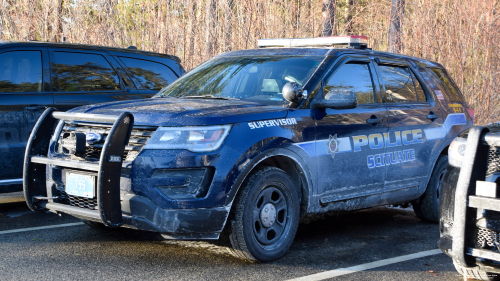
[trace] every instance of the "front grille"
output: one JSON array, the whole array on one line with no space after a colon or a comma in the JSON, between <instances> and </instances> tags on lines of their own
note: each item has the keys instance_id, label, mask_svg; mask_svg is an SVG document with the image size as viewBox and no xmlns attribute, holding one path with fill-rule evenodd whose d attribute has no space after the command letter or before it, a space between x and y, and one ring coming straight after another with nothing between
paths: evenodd
<instances>
[{"instance_id":1,"label":"front grille","mask_svg":"<svg viewBox=\"0 0 500 281\"><path fill-rule=\"evenodd\" d=\"M57 190L59 203L60 203L77 207L94 210L97 210L97 199L93 198L89 198L74 196L68 194L64 191L60 190Z\"/></svg>"},{"instance_id":2,"label":"front grille","mask_svg":"<svg viewBox=\"0 0 500 281\"><path fill-rule=\"evenodd\" d=\"M97 144L86 144L86 150L83 158L88 161L99 161L104 141L107 137L111 128L111 125L86 123L66 123L63 128L59 137L58 144L58 152L63 154L61 143L62 137L64 133L75 132L88 133L92 132L101 134L103 138L102 142ZM123 162L132 162L137 156L154 132L156 128L152 127L134 127L132 130L130 139L124 151Z\"/></svg>"},{"instance_id":3,"label":"front grille","mask_svg":"<svg viewBox=\"0 0 500 281\"><path fill-rule=\"evenodd\" d=\"M491 175L496 172L500 172L500 148L492 146L489 151L488 156L488 166L486 174L487 177Z\"/></svg>"}]
</instances>

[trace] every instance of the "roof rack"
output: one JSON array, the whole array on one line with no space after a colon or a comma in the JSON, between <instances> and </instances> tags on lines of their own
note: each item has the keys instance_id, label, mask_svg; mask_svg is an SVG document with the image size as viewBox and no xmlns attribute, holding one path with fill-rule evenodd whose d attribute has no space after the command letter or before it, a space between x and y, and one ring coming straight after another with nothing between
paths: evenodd
<instances>
[{"instance_id":1,"label":"roof rack","mask_svg":"<svg viewBox=\"0 0 500 281\"><path fill-rule=\"evenodd\" d=\"M258 47L260 48L279 47L283 48L296 47L338 47L360 49L367 49L368 36L353 35L348 36L335 36L325 37L303 38L272 39L262 39L258 40Z\"/></svg>"}]
</instances>

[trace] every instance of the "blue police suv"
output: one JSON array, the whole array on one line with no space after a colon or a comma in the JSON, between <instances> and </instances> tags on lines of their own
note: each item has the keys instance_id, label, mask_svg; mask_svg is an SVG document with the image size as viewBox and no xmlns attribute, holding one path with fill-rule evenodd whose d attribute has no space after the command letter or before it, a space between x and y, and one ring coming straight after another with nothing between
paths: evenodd
<instances>
[{"instance_id":1,"label":"blue police suv","mask_svg":"<svg viewBox=\"0 0 500 281\"><path fill-rule=\"evenodd\" d=\"M259 49L228 52L208 60L163 89L151 99L112 102L79 107L66 112L47 109L37 122L26 148L24 172L24 190L26 201L32 210L68 214L82 219L91 226L124 227L157 232L170 239L227 239L237 256L245 259L267 261L282 257L291 245L300 222L328 212L354 210L382 205L412 202L417 216L423 220L438 221L437 207L442 176L447 166L447 147L458 134L472 125L472 118L457 87L440 64L417 58L369 50L364 36L259 40Z\"/></svg>"}]
</instances>

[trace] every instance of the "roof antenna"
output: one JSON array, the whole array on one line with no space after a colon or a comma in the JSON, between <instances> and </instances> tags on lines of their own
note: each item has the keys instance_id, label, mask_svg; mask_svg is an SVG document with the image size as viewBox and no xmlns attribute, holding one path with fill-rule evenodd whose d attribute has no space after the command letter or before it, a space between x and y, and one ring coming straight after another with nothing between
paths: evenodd
<instances>
[{"instance_id":1,"label":"roof antenna","mask_svg":"<svg viewBox=\"0 0 500 281\"><path fill-rule=\"evenodd\" d=\"M62 43L66 43L66 37L63 36L62 39Z\"/></svg>"}]
</instances>

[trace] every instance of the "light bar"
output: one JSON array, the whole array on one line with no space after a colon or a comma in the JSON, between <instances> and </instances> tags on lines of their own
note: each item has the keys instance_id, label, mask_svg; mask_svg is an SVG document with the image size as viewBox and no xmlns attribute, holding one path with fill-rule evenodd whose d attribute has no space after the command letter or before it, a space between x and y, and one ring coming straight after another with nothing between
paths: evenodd
<instances>
[{"instance_id":1,"label":"light bar","mask_svg":"<svg viewBox=\"0 0 500 281\"><path fill-rule=\"evenodd\" d=\"M258 48L275 47L280 47L284 48L295 47L323 47L344 46L348 48L359 48L363 49L367 47L368 37L366 36L354 35L349 36L334 36L326 37L304 38L271 39L262 39L258 40Z\"/></svg>"}]
</instances>

